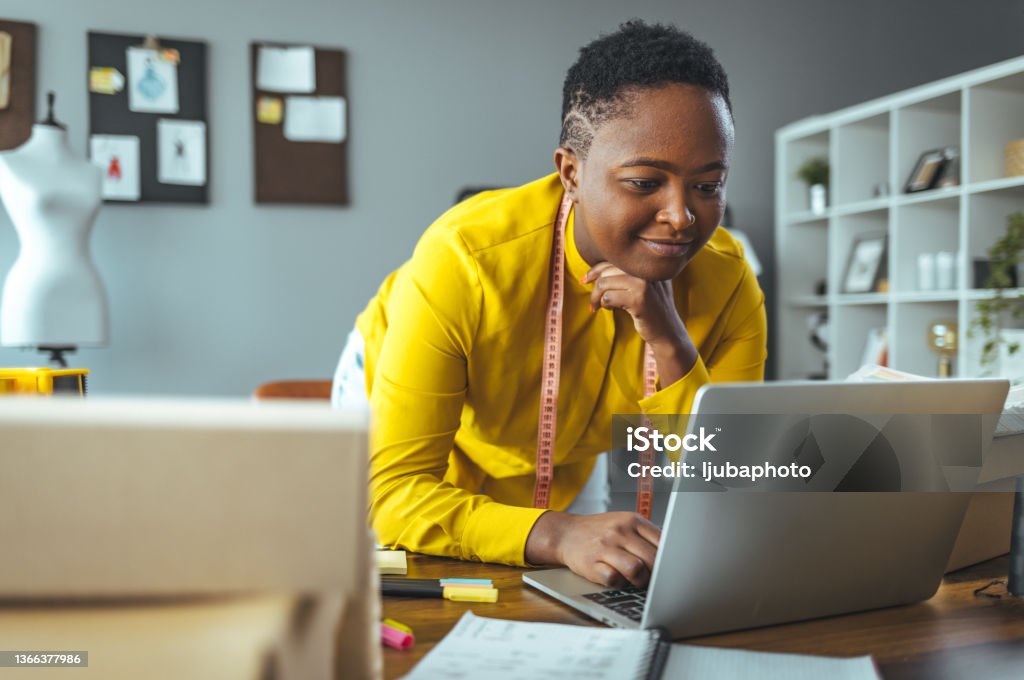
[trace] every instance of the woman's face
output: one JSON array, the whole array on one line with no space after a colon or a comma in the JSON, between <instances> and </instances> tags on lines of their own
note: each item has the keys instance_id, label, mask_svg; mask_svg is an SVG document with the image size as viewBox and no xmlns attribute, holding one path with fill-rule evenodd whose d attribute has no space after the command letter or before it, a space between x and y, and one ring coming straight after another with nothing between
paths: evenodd
<instances>
[{"instance_id":1,"label":"woman's face","mask_svg":"<svg viewBox=\"0 0 1024 680\"><path fill-rule=\"evenodd\" d=\"M586 158L581 161L573 152L560 148L554 156L564 186L575 204L575 239L578 250L590 266L605 261L632 275L651 281L673 279L708 241L719 224L725 208L725 186L733 140L732 118L722 98L699 87L679 84L636 89L628 101L626 113L599 124Z\"/></svg>"}]
</instances>

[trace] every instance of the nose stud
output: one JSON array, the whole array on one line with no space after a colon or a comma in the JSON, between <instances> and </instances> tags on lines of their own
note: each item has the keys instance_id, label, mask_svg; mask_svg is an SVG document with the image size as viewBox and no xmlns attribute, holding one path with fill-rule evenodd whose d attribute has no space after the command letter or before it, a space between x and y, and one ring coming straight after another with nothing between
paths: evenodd
<instances>
[{"instance_id":1,"label":"nose stud","mask_svg":"<svg viewBox=\"0 0 1024 680\"><path fill-rule=\"evenodd\" d=\"M689 226L693 226L696 221L696 217L692 212L689 217Z\"/></svg>"}]
</instances>

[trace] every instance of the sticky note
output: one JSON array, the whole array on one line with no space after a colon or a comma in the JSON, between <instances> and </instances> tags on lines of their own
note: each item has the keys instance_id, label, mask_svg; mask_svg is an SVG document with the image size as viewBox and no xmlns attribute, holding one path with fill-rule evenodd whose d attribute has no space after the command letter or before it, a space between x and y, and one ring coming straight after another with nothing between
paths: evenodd
<instances>
[{"instance_id":1,"label":"sticky note","mask_svg":"<svg viewBox=\"0 0 1024 680\"><path fill-rule=\"evenodd\" d=\"M257 100L257 118L258 122L268 124L280 124L283 118L283 102L281 98L277 97L262 96Z\"/></svg>"},{"instance_id":2,"label":"sticky note","mask_svg":"<svg viewBox=\"0 0 1024 680\"><path fill-rule=\"evenodd\" d=\"M448 579L441 579L440 583L442 587L448 587L452 586L457 587L488 588L493 588L493 582L489 579L471 579L452 578Z\"/></svg>"},{"instance_id":3,"label":"sticky note","mask_svg":"<svg viewBox=\"0 0 1024 680\"><path fill-rule=\"evenodd\" d=\"M403 550L390 551L392 550L375 551L375 558L379 574L392 575L407 575L407 565L406 552Z\"/></svg>"},{"instance_id":4,"label":"sticky note","mask_svg":"<svg viewBox=\"0 0 1024 680\"><path fill-rule=\"evenodd\" d=\"M496 602L498 599L498 590L494 588L464 587L452 586L444 587L444 598L453 601L476 602Z\"/></svg>"},{"instance_id":5,"label":"sticky note","mask_svg":"<svg viewBox=\"0 0 1024 680\"><path fill-rule=\"evenodd\" d=\"M118 93L124 89L125 83L124 77L116 68L108 67L92 67L89 73L89 91L94 93L110 95Z\"/></svg>"}]
</instances>

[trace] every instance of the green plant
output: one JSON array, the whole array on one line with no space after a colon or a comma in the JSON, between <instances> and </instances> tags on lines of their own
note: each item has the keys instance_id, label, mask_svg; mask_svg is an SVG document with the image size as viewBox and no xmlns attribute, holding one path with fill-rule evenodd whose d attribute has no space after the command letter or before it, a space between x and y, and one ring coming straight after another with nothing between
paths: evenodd
<instances>
[{"instance_id":1,"label":"green plant","mask_svg":"<svg viewBox=\"0 0 1024 680\"><path fill-rule=\"evenodd\" d=\"M990 264L989 275L984 287L993 289L993 297L977 302L975 315L968 333L972 336L979 330L985 338L980 361L983 368L993 366L998 358L1000 347L1007 342L1001 333L1001 319L1007 314L1014 320L1024 319L1024 296L1007 296L1006 292L1011 284L1011 273L1024 259L1024 212L1018 211L1007 216L1007 232L989 248L988 253ZM1008 353L1013 354L1020 350L1020 343L1014 342L1007 345Z\"/></svg>"},{"instance_id":2,"label":"green plant","mask_svg":"<svg viewBox=\"0 0 1024 680\"><path fill-rule=\"evenodd\" d=\"M827 188L829 184L829 165L826 159L818 157L807 160L798 168L797 177L809 186L817 184L822 184Z\"/></svg>"}]
</instances>

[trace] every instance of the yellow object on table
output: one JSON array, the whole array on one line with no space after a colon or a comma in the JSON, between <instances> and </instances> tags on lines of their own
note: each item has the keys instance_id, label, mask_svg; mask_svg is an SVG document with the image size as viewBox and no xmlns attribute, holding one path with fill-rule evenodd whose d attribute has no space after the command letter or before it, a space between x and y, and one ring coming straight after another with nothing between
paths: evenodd
<instances>
[{"instance_id":1,"label":"yellow object on table","mask_svg":"<svg viewBox=\"0 0 1024 680\"><path fill-rule=\"evenodd\" d=\"M87 376L90 370L81 368L67 369L35 368L0 368L0 395L7 394L38 394L42 395L61 394L76 394L80 396L85 396L87 391Z\"/></svg>"},{"instance_id":2,"label":"yellow object on table","mask_svg":"<svg viewBox=\"0 0 1024 680\"><path fill-rule=\"evenodd\" d=\"M407 575L407 563L406 552L403 550L376 550L375 557L378 573L384 575Z\"/></svg>"}]
</instances>

